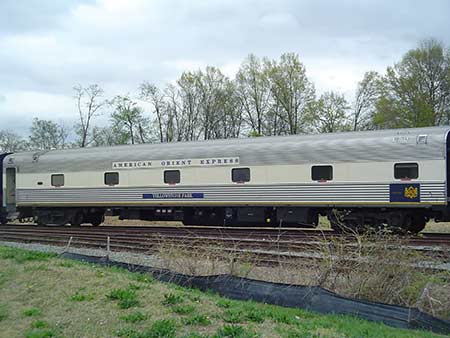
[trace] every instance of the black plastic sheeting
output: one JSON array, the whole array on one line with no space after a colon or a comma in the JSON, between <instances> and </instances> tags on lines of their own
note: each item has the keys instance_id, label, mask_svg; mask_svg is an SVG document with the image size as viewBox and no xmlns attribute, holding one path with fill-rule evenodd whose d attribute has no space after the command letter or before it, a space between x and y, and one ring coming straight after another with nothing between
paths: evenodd
<instances>
[{"instance_id":1,"label":"black plastic sheeting","mask_svg":"<svg viewBox=\"0 0 450 338\"><path fill-rule=\"evenodd\" d=\"M181 286L197 288L203 291L211 290L225 297L240 300L248 300L294 308L299 308L324 314L340 314L356 316L360 318L372 321L382 322L390 326L409 329L421 329L443 334L450 334L450 322L437 318L413 308L359 300L343 297L319 287L315 287L268 282L236 277L230 275L196 276L183 275L166 269L159 269L145 266L112 261L104 257L90 256L71 253L63 253L61 257L109 266L114 266L123 268L133 272L141 272L150 273L156 280L174 283Z\"/></svg>"}]
</instances>

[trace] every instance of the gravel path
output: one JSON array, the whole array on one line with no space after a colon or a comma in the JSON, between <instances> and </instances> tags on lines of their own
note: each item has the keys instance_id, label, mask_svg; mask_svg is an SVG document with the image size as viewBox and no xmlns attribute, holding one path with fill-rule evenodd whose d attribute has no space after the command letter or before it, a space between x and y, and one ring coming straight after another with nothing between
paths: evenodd
<instances>
[{"instance_id":1,"label":"gravel path","mask_svg":"<svg viewBox=\"0 0 450 338\"><path fill-rule=\"evenodd\" d=\"M0 245L23 249L44 252L50 252L59 254L66 252L92 256L98 256L103 257L107 256L107 251L103 249L81 248L70 248L66 250L65 247L33 243L22 243L14 242L0 241ZM136 264L154 267L161 266L160 260L154 255L148 255L140 253L120 252L110 252L109 259L130 264Z\"/></svg>"}]
</instances>

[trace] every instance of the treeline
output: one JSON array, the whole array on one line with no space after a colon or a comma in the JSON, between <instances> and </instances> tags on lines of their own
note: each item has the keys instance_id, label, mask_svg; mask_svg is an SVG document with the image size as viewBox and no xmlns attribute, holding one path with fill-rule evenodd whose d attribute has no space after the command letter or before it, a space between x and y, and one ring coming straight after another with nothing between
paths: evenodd
<instances>
[{"instance_id":1,"label":"treeline","mask_svg":"<svg viewBox=\"0 0 450 338\"><path fill-rule=\"evenodd\" d=\"M157 142L168 142L287 134L335 132L339 131L428 126L450 124L450 52L447 46L434 40L426 40L405 54L399 62L387 68L385 73L367 72L358 84L354 99L349 103L342 93L331 91L318 95L298 55L291 53L283 54L277 61L250 55L245 59L234 79L227 78L217 67L207 67L203 70L183 72L176 82L161 88L149 82L142 83L135 95L118 95L112 98L105 98L104 91L97 84L74 87L74 105L79 121L72 130L53 121L34 119L30 131L30 136L25 139L12 131L0 130L0 150L5 151L35 150ZM109 125L101 127L95 124L100 115L108 115ZM68 142L70 133L75 133L75 142ZM142 107L152 107L146 110Z\"/></svg>"}]
</instances>

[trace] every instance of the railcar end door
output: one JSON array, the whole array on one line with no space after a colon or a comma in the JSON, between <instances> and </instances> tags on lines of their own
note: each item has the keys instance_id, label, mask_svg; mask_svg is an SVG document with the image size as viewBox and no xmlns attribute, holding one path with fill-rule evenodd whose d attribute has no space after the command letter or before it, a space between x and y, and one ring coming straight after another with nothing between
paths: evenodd
<instances>
[{"instance_id":1,"label":"railcar end door","mask_svg":"<svg viewBox=\"0 0 450 338\"><path fill-rule=\"evenodd\" d=\"M16 168L6 168L6 196L5 194L6 207L7 211L15 211L16 205Z\"/></svg>"}]
</instances>

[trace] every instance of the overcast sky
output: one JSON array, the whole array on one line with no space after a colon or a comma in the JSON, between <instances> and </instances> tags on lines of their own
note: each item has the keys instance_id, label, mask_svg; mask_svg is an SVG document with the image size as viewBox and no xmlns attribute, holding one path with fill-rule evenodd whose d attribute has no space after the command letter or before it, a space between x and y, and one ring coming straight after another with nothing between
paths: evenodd
<instances>
[{"instance_id":1,"label":"overcast sky","mask_svg":"<svg viewBox=\"0 0 450 338\"><path fill-rule=\"evenodd\" d=\"M87 85L95 82L105 89L107 96L129 93L134 96L140 83L148 81L162 85L175 80L183 70L194 70L210 65L219 66L226 75L233 77L243 59L250 53L277 59L284 52L298 53L319 93L328 90L341 91L351 100L356 85L365 71L374 70L382 72L422 39L433 37L450 45L450 0L310 0L254 0L230 0L226 1L204 0L0 0L0 129L11 129L23 134L27 133L33 117L57 120L70 127L76 118L76 113L72 87L76 84Z\"/></svg>"}]
</instances>

